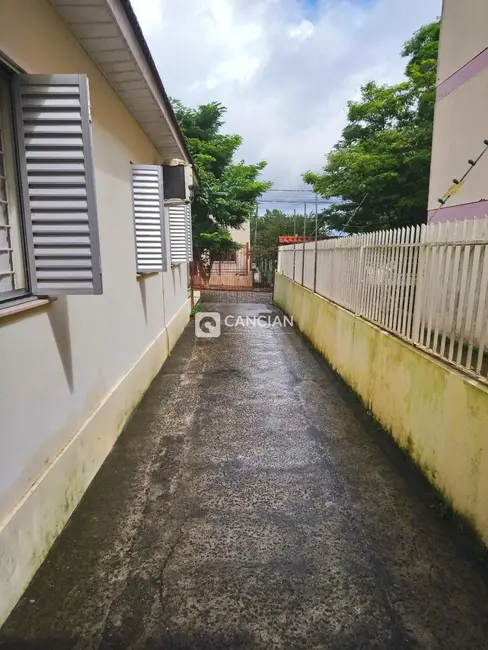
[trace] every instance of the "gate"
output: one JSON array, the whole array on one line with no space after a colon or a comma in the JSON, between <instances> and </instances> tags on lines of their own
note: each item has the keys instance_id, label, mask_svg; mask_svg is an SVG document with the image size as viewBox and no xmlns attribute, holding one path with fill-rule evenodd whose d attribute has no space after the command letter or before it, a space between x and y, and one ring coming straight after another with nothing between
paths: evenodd
<instances>
[{"instance_id":1,"label":"gate","mask_svg":"<svg viewBox=\"0 0 488 650\"><path fill-rule=\"evenodd\" d=\"M223 258L212 263L209 274L205 274L197 262L192 262L192 275L194 288L198 290L206 289L217 290L234 290L241 291L262 290L272 290L277 263L277 248L268 249L246 245L242 249L231 251Z\"/></svg>"},{"instance_id":2,"label":"gate","mask_svg":"<svg viewBox=\"0 0 488 650\"><path fill-rule=\"evenodd\" d=\"M261 289L267 289L272 290L274 283L274 278L277 265L277 249L273 248L251 247L251 268L253 272L253 287Z\"/></svg>"}]
</instances>

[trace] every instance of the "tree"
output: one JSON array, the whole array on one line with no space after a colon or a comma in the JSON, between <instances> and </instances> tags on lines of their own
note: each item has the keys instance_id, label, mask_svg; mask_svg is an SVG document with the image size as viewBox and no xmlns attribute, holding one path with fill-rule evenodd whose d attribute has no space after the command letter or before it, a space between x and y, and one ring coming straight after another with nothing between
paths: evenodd
<instances>
[{"instance_id":1,"label":"tree","mask_svg":"<svg viewBox=\"0 0 488 650\"><path fill-rule=\"evenodd\" d=\"M278 237L282 235L304 235L304 229L307 236L313 236L315 233L315 215L311 214L306 217L302 215L294 215L287 214L277 209L267 210L265 214L261 216L255 217L251 220L251 239L258 247L268 249L277 249L278 245ZM319 234L322 234L321 224L319 222Z\"/></svg>"},{"instance_id":2,"label":"tree","mask_svg":"<svg viewBox=\"0 0 488 650\"><path fill-rule=\"evenodd\" d=\"M200 238L199 263L204 278L209 278L213 262L222 258L228 251L242 249L242 245L232 240L231 234L226 231L219 230L214 232L200 232Z\"/></svg>"},{"instance_id":3,"label":"tree","mask_svg":"<svg viewBox=\"0 0 488 650\"><path fill-rule=\"evenodd\" d=\"M436 70L440 25L438 21L421 28L403 47L402 56L408 59L405 82L394 85L379 85L372 81L361 87L361 100L348 102L348 122L342 133L342 138L327 156L322 174L307 172L302 177L318 193L327 198L340 197L344 202L329 206L324 212L324 217L331 227L352 233L378 229L421 224L426 220L435 96Z\"/></svg>"},{"instance_id":4,"label":"tree","mask_svg":"<svg viewBox=\"0 0 488 650\"><path fill-rule=\"evenodd\" d=\"M266 165L264 161L254 164L247 164L243 161L233 164L233 158L242 141L241 136L225 134L219 132L224 124L223 117L227 109L218 102L202 105L195 109L186 107L179 101L173 100L173 105L176 115L197 169L198 181L194 188L194 199L192 205L193 237L195 259L201 262L204 273L209 273L213 260L220 258L224 252L241 247L234 242L229 234L229 228L240 228L251 216L255 210L256 201L272 184L258 179Z\"/></svg>"}]
</instances>

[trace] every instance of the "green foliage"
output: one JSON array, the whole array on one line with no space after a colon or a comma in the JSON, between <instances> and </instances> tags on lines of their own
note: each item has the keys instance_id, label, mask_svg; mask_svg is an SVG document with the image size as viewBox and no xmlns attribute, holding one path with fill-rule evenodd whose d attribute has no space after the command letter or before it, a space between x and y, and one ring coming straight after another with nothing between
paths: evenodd
<instances>
[{"instance_id":1,"label":"green foliage","mask_svg":"<svg viewBox=\"0 0 488 650\"><path fill-rule=\"evenodd\" d=\"M199 313L203 310L201 302L198 302L198 303L194 305L190 312L190 318L193 318Z\"/></svg>"},{"instance_id":2,"label":"green foliage","mask_svg":"<svg viewBox=\"0 0 488 650\"><path fill-rule=\"evenodd\" d=\"M277 248L278 244L278 237L282 235L304 234L304 227L306 235L315 235L315 215L311 215L307 217L300 215L292 216L275 209L271 211L267 209L265 215L253 218L251 222L251 239L258 247L269 249ZM321 224L319 222L319 234L322 234Z\"/></svg>"},{"instance_id":3,"label":"green foliage","mask_svg":"<svg viewBox=\"0 0 488 650\"><path fill-rule=\"evenodd\" d=\"M225 231L215 231L213 232L202 232L200 236L202 241L202 247L206 250L213 250L216 254L225 252L231 250L237 250L243 247L233 240L229 232Z\"/></svg>"},{"instance_id":4,"label":"green foliage","mask_svg":"<svg viewBox=\"0 0 488 650\"><path fill-rule=\"evenodd\" d=\"M345 203L329 206L323 214L330 227L355 232L425 223L426 218L435 96L436 70L439 36L439 21L421 28L403 47L402 56L408 58L406 69L406 81L395 85L379 85L372 81L362 87L360 100L348 102L348 123L343 131L341 139L327 156L322 174L306 172L302 178L325 198L341 197Z\"/></svg>"},{"instance_id":5,"label":"green foliage","mask_svg":"<svg viewBox=\"0 0 488 650\"><path fill-rule=\"evenodd\" d=\"M235 164L232 159L243 141L240 136L219 133L224 121L225 107L218 102L202 105L195 109L186 107L177 100L173 100L173 106L179 123L195 162L199 178L198 186L194 188L195 195L192 206L193 232L194 245L200 259L201 251L208 251L212 259L217 258L220 253L232 247L229 243L230 236L226 237L228 228L237 228L243 225L255 211L256 201L272 184L258 179L266 165L265 161L249 165L242 161Z\"/></svg>"}]
</instances>

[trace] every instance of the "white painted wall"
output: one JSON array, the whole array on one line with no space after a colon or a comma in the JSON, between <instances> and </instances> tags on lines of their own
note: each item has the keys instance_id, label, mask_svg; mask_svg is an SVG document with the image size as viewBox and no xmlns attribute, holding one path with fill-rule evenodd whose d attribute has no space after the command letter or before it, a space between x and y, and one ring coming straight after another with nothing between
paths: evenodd
<instances>
[{"instance_id":1,"label":"white painted wall","mask_svg":"<svg viewBox=\"0 0 488 650\"><path fill-rule=\"evenodd\" d=\"M28 312L17 318L0 321L0 542L2 533L2 522L78 431L177 315L185 312L188 304L187 265L171 268L168 272L137 279L136 272L131 197L131 173L130 162L152 164L160 162L158 154L118 97L72 35L47 0L30 0L28 12L15 0L3 0L0 12L0 48L14 62L30 73L88 73L91 91L94 159L100 234L104 292L101 296L62 297L43 310ZM128 404L136 403L140 395L129 396ZM121 423L128 413L120 413Z\"/></svg>"}]
</instances>

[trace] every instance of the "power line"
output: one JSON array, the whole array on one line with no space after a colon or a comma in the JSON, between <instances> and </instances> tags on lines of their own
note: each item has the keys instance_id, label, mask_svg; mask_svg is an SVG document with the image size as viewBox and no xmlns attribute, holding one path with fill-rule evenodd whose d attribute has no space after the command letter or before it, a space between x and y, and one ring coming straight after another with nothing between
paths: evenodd
<instances>
[{"instance_id":1,"label":"power line","mask_svg":"<svg viewBox=\"0 0 488 650\"><path fill-rule=\"evenodd\" d=\"M463 176L459 179L453 179L453 185L443 197L437 200L440 204L432 216L428 221L432 221L439 211L444 207L446 203L457 190L464 182L467 177L474 168L483 157L488 150L488 140L484 140L485 147L479 156L474 160L470 159L468 162L470 166Z\"/></svg>"},{"instance_id":2,"label":"power line","mask_svg":"<svg viewBox=\"0 0 488 650\"><path fill-rule=\"evenodd\" d=\"M368 194L366 194L360 203L343 228L343 231L346 232L346 229L349 225L352 220L353 220L368 197Z\"/></svg>"},{"instance_id":3,"label":"power line","mask_svg":"<svg viewBox=\"0 0 488 650\"><path fill-rule=\"evenodd\" d=\"M272 188L266 191L267 192L307 192L315 194L314 190L302 189L278 189Z\"/></svg>"},{"instance_id":4,"label":"power line","mask_svg":"<svg viewBox=\"0 0 488 650\"><path fill-rule=\"evenodd\" d=\"M294 204L294 203L303 205L305 203L315 203L315 199L311 198L308 200L302 200L294 199L290 200L284 199L258 199L257 202L260 203L283 203ZM338 203L330 200L320 200L316 202L319 204L336 204Z\"/></svg>"}]
</instances>

